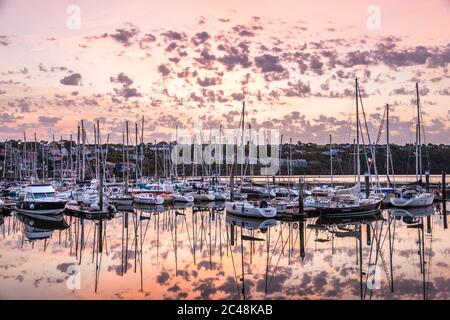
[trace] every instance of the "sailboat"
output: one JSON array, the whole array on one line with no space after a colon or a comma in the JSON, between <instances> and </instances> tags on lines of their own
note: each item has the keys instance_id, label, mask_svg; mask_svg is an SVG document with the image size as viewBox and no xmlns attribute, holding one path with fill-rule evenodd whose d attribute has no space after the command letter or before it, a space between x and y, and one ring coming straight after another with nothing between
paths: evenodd
<instances>
[{"instance_id":1,"label":"sailboat","mask_svg":"<svg viewBox=\"0 0 450 320\"><path fill-rule=\"evenodd\" d=\"M306 198L307 206L317 209L322 216L346 217L372 215L378 213L381 207L382 199L379 195L373 194L362 196L361 193L361 175L360 152L360 131L359 108L359 101L360 97L358 83L358 79L355 79L356 115L356 183L354 187L343 189L336 189L332 188L328 190L327 197L322 198L318 201L311 197Z\"/></svg>"},{"instance_id":2,"label":"sailboat","mask_svg":"<svg viewBox=\"0 0 450 320\"><path fill-rule=\"evenodd\" d=\"M234 201L234 162L233 162L230 179L231 199L225 203L226 212L229 214L237 215L242 217L246 217L260 219L266 219L275 217L277 212L276 208L269 207L267 201L261 201L259 205L251 202L245 201ZM245 106L245 101L244 99L243 104L241 119L242 146L244 149L244 128ZM243 181L244 172L241 167L241 185Z\"/></svg>"},{"instance_id":3,"label":"sailboat","mask_svg":"<svg viewBox=\"0 0 450 320\"><path fill-rule=\"evenodd\" d=\"M416 83L416 98L417 112L416 135L415 151L416 171L416 177L417 183L413 185L406 186L402 188L400 197L390 199L391 204L396 207L417 207L428 206L432 204L434 200L434 195L435 194L423 191L422 186L422 152L421 143L422 145L421 136L421 116L420 107L419 92L418 83Z\"/></svg>"},{"instance_id":4,"label":"sailboat","mask_svg":"<svg viewBox=\"0 0 450 320\"><path fill-rule=\"evenodd\" d=\"M386 127L386 174L387 182L386 187L382 187L378 188L377 192L383 195L383 205L390 205L391 198L395 198L400 196L399 191L395 187L395 180L393 180L393 187L391 187L391 180L390 169L392 169L392 176L394 179L394 170L392 162L392 155L390 149L390 127L389 123L390 119L389 112L390 112L390 108L389 104L386 104L385 109L386 123L385 121Z\"/></svg>"}]
</instances>

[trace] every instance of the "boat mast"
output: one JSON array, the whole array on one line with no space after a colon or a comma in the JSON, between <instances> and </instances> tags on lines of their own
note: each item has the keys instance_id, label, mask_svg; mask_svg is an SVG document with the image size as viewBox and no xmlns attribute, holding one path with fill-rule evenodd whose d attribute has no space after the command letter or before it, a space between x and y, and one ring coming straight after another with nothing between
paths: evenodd
<instances>
[{"instance_id":1,"label":"boat mast","mask_svg":"<svg viewBox=\"0 0 450 320\"><path fill-rule=\"evenodd\" d=\"M140 161L141 165L141 170L140 172L141 176L141 180L143 177L143 169L144 149L144 116L142 116L141 125L141 157Z\"/></svg>"},{"instance_id":2,"label":"boat mast","mask_svg":"<svg viewBox=\"0 0 450 320\"><path fill-rule=\"evenodd\" d=\"M241 120L242 118L241 127L241 142L242 150L241 169L241 186L243 183L244 171L245 153L244 139L245 121L245 100L243 100L242 113L242 115Z\"/></svg>"},{"instance_id":3,"label":"boat mast","mask_svg":"<svg viewBox=\"0 0 450 320\"><path fill-rule=\"evenodd\" d=\"M219 128L219 137L220 155L220 159L217 164L218 168L218 175L220 178L221 174L221 165L223 152L222 137L222 126L220 123Z\"/></svg>"},{"instance_id":4,"label":"boat mast","mask_svg":"<svg viewBox=\"0 0 450 320\"><path fill-rule=\"evenodd\" d=\"M419 92L418 83L416 83L416 94L417 114L416 135L416 181L418 178L422 179L422 163L421 144L421 130L420 111L420 107Z\"/></svg>"},{"instance_id":5,"label":"boat mast","mask_svg":"<svg viewBox=\"0 0 450 320\"><path fill-rule=\"evenodd\" d=\"M138 171L139 167L138 146L138 124L136 121L135 126L135 153L136 159L135 164L136 162L135 176L136 182L138 181L139 169Z\"/></svg>"},{"instance_id":6,"label":"boat mast","mask_svg":"<svg viewBox=\"0 0 450 320\"><path fill-rule=\"evenodd\" d=\"M359 130L360 126L359 119L359 114L358 93L358 80L359 79L355 78L356 94L356 145L356 157L357 177L357 181L358 193L360 189L361 172L360 163L360 134Z\"/></svg>"},{"instance_id":7,"label":"boat mast","mask_svg":"<svg viewBox=\"0 0 450 320\"><path fill-rule=\"evenodd\" d=\"M36 181L38 180L37 165L37 137L35 132L34 134L34 147L33 164L33 176L35 177Z\"/></svg>"},{"instance_id":8,"label":"boat mast","mask_svg":"<svg viewBox=\"0 0 450 320\"><path fill-rule=\"evenodd\" d=\"M332 136L330 133L329 138L330 144L329 148L330 156L330 170L331 178L330 176L331 180L331 186L333 186L333 163L332 146Z\"/></svg>"},{"instance_id":9,"label":"boat mast","mask_svg":"<svg viewBox=\"0 0 450 320\"><path fill-rule=\"evenodd\" d=\"M173 163L173 164L175 171L175 177L178 178L178 163L177 162ZM178 126L176 126L176 132L175 143L177 149L178 147Z\"/></svg>"},{"instance_id":10,"label":"boat mast","mask_svg":"<svg viewBox=\"0 0 450 320\"><path fill-rule=\"evenodd\" d=\"M154 156L155 160L154 165L155 174L155 178L157 178L158 172L158 163L157 159L158 155L158 146L155 138L154 140Z\"/></svg>"},{"instance_id":11,"label":"boat mast","mask_svg":"<svg viewBox=\"0 0 450 320\"><path fill-rule=\"evenodd\" d=\"M390 162L390 146L389 127L389 104L386 104L386 167L387 185L388 189L390 185L389 180L389 176L390 172L389 168Z\"/></svg>"},{"instance_id":12,"label":"boat mast","mask_svg":"<svg viewBox=\"0 0 450 320\"><path fill-rule=\"evenodd\" d=\"M126 147L125 151L126 159L126 169L125 190L125 194L128 194L129 167L129 152L128 148L129 144L129 129L128 120L126 120Z\"/></svg>"},{"instance_id":13,"label":"boat mast","mask_svg":"<svg viewBox=\"0 0 450 320\"><path fill-rule=\"evenodd\" d=\"M84 126L84 122L85 121L81 120L81 124L82 146L82 174L81 176L83 182L85 179L85 152L86 136Z\"/></svg>"}]
</instances>

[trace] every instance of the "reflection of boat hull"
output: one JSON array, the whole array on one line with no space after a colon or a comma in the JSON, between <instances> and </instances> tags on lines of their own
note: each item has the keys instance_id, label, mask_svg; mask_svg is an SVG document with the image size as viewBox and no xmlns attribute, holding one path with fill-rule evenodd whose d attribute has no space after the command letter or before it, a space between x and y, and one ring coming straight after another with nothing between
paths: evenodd
<instances>
[{"instance_id":1,"label":"reflection of boat hull","mask_svg":"<svg viewBox=\"0 0 450 320\"><path fill-rule=\"evenodd\" d=\"M220 211L225 209L225 207L224 202L220 201L216 202L217 201L211 201L209 202L205 202L197 204L196 203L193 207L194 210L199 210L212 209Z\"/></svg>"},{"instance_id":2,"label":"reflection of boat hull","mask_svg":"<svg viewBox=\"0 0 450 320\"><path fill-rule=\"evenodd\" d=\"M28 240L40 240L50 238L53 232L53 230L49 230L36 228L31 227L27 225L26 225L24 230L24 234Z\"/></svg>"},{"instance_id":3,"label":"reflection of boat hull","mask_svg":"<svg viewBox=\"0 0 450 320\"><path fill-rule=\"evenodd\" d=\"M167 209L163 206L165 205L153 205L143 204L136 203L133 207L134 209L146 212L155 213L155 212L158 213L163 212Z\"/></svg>"},{"instance_id":4,"label":"reflection of boat hull","mask_svg":"<svg viewBox=\"0 0 450 320\"><path fill-rule=\"evenodd\" d=\"M169 208L178 209L183 209L190 208L194 206L193 202L173 202L169 207L168 205L168 210Z\"/></svg>"},{"instance_id":5,"label":"reflection of boat hull","mask_svg":"<svg viewBox=\"0 0 450 320\"><path fill-rule=\"evenodd\" d=\"M429 216L433 214L434 210L433 206L425 206L427 207L407 208L409 209L397 208L393 208L389 210L389 214L396 217L411 217L416 218Z\"/></svg>"},{"instance_id":6,"label":"reflection of boat hull","mask_svg":"<svg viewBox=\"0 0 450 320\"><path fill-rule=\"evenodd\" d=\"M49 238L55 230L65 230L69 227L62 214L56 216L52 216L45 219L41 218L45 216L32 217L22 214L18 214L17 216L20 221L24 223L24 234L28 240L36 240Z\"/></svg>"},{"instance_id":7,"label":"reflection of boat hull","mask_svg":"<svg viewBox=\"0 0 450 320\"><path fill-rule=\"evenodd\" d=\"M274 219L268 219L264 220L258 219L252 219L240 217L232 215L227 215L226 218L226 222L243 228L249 230L266 229L275 226L278 222Z\"/></svg>"},{"instance_id":8,"label":"reflection of boat hull","mask_svg":"<svg viewBox=\"0 0 450 320\"><path fill-rule=\"evenodd\" d=\"M65 220L63 214L52 216L47 217L52 219L42 219L43 216L36 217L32 217L27 215L21 214L16 215L20 221L27 225L37 228L43 229L60 230L66 230L69 226Z\"/></svg>"}]
</instances>

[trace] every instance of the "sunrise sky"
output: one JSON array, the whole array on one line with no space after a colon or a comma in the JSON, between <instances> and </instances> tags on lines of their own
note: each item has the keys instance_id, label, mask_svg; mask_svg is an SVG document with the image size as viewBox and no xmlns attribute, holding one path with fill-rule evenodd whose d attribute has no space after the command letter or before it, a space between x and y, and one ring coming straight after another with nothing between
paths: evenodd
<instances>
[{"instance_id":1,"label":"sunrise sky","mask_svg":"<svg viewBox=\"0 0 450 320\"><path fill-rule=\"evenodd\" d=\"M427 143L450 143L450 0L302 1L298 0L256 1L173 0L157 1L42 1L0 0L0 139L21 138L24 131L30 137L36 132L39 139L48 139L53 135L64 138L76 133L78 121L85 118L88 128L96 118L101 120L103 134L109 133L113 141L120 141L126 118L132 122L145 116L145 140L168 138L175 127L192 128L194 121L202 121L203 128L234 127L238 125L241 100L247 100L247 118L254 128L279 128L286 138L308 142L326 143L330 133L336 142L351 142L354 117L354 77L360 78L363 100L371 135L376 138L386 102L391 104L392 142L402 143L414 141L415 81L420 84ZM72 4L80 8L79 29L73 23L73 12L67 10ZM378 15L375 9L379 9L379 29L373 27Z\"/></svg>"}]
</instances>

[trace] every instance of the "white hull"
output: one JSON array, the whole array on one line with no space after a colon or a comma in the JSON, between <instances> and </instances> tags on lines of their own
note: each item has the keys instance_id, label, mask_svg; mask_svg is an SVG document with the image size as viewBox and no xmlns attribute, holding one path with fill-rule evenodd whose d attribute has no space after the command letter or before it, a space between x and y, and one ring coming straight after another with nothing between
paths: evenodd
<instances>
[{"instance_id":1,"label":"white hull","mask_svg":"<svg viewBox=\"0 0 450 320\"><path fill-rule=\"evenodd\" d=\"M215 199L215 195L213 194L197 194L193 193L194 201L214 201Z\"/></svg>"},{"instance_id":2,"label":"white hull","mask_svg":"<svg viewBox=\"0 0 450 320\"><path fill-rule=\"evenodd\" d=\"M108 198L109 203L121 205L132 205L133 201L133 199L132 197L128 198L117 198L112 197Z\"/></svg>"},{"instance_id":3,"label":"white hull","mask_svg":"<svg viewBox=\"0 0 450 320\"><path fill-rule=\"evenodd\" d=\"M182 202L189 203L194 201L194 197L190 195L178 195L174 194L174 198L173 201L176 202Z\"/></svg>"},{"instance_id":4,"label":"white hull","mask_svg":"<svg viewBox=\"0 0 450 320\"><path fill-rule=\"evenodd\" d=\"M434 199L434 195L431 193L421 193L414 197L407 199L409 198L391 198L390 201L391 204L396 207L420 207L429 206L433 204Z\"/></svg>"},{"instance_id":5,"label":"white hull","mask_svg":"<svg viewBox=\"0 0 450 320\"><path fill-rule=\"evenodd\" d=\"M133 200L135 202L133 203L142 204L156 205L160 205L164 204L164 198L157 196L150 196L144 195L146 196L135 196Z\"/></svg>"},{"instance_id":6,"label":"white hull","mask_svg":"<svg viewBox=\"0 0 450 320\"><path fill-rule=\"evenodd\" d=\"M243 202L227 202L225 205L227 214L229 213L245 217L254 218L264 219L268 218L272 218L276 216L276 209L271 207L263 208L257 207L249 203Z\"/></svg>"},{"instance_id":7,"label":"white hull","mask_svg":"<svg viewBox=\"0 0 450 320\"><path fill-rule=\"evenodd\" d=\"M221 193L216 193L214 194L215 198L214 200L217 201L225 201L229 200L230 197L229 194Z\"/></svg>"}]
</instances>

